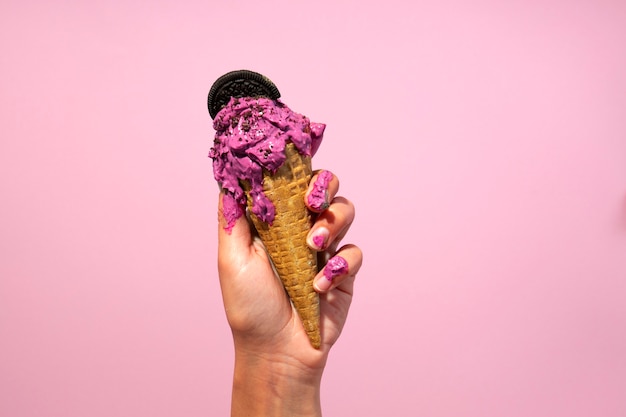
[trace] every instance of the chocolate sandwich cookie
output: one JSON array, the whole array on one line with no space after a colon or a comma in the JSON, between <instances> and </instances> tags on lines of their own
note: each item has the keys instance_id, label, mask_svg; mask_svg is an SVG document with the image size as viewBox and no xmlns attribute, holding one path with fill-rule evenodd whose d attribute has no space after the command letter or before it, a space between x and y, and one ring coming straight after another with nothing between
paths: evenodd
<instances>
[{"instance_id":1,"label":"chocolate sandwich cookie","mask_svg":"<svg viewBox=\"0 0 626 417\"><path fill-rule=\"evenodd\" d=\"M280 93L274 83L266 77L258 73L247 70L236 70L223 75L216 80L209 91L207 103L209 112L212 118L228 103L231 97L239 98L246 97L265 97L274 100L280 98Z\"/></svg>"}]
</instances>

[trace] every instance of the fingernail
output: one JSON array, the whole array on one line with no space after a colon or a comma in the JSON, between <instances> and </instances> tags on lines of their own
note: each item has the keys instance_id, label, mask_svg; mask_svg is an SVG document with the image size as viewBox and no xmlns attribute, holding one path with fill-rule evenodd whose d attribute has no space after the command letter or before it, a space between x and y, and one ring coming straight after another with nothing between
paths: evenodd
<instances>
[{"instance_id":1,"label":"fingernail","mask_svg":"<svg viewBox=\"0 0 626 417\"><path fill-rule=\"evenodd\" d=\"M329 235L329 231L324 227L320 227L315 230L310 238L310 242L315 249L321 250L325 249Z\"/></svg>"},{"instance_id":2,"label":"fingernail","mask_svg":"<svg viewBox=\"0 0 626 417\"><path fill-rule=\"evenodd\" d=\"M318 211L322 211L328 208L329 206L328 186L333 177L332 172L324 170L319 172L311 192L308 196L308 203L311 208Z\"/></svg>"},{"instance_id":3,"label":"fingernail","mask_svg":"<svg viewBox=\"0 0 626 417\"><path fill-rule=\"evenodd\" d=\"M323 276L317 279L315 283L315 287L320 291L326 291L330 289L332 285L333 280L338 276L347 274L349 269L347 261L343 257L339 256L333 256L327 263L324 268Z\"/></svg>"}]
</instances>

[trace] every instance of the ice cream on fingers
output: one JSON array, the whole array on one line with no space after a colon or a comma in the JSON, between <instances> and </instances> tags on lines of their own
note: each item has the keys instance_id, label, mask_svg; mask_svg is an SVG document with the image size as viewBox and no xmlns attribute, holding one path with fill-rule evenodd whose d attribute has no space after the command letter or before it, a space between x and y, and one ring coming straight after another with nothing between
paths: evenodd
<instances>
[{"instance_id":1,"label":"ice cream on fingers","mask_svg":"<svg viewBox=\"0 0 626 417\"><path fill-rule=\"evenodd\" d=\"M312 225L312 217L305 204L305 195L312 175L311 158L321 143L325 125L320 123L311 123L307 117L294 112L279 100L281 94L269 79L253 71L241 70L225 74L214 83L208 97L209 112L214 119L215 139L209 154L213 161L214 176L224 192L224 216L227 221L226 229L230 230L238 218L244 214L240 207L246 205L249 216L260 237L313 346L319 349L321 342L319 323L319 298L313 287L313 281L318 271L316 252L307 247L306 238Z\"/></svg>"}]
</instances>

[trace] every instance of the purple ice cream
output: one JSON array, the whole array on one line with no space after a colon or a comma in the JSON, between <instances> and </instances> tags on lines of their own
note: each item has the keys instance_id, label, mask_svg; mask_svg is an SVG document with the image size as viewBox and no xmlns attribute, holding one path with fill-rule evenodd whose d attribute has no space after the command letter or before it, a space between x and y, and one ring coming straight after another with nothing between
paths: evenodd
<instances>
[{"instance_id":1,"label":"purple ice cream","mask_svg":"<svg viewBox=\"0 0 626 417\"><path fill-rule=\"evenodd\" d=\"M313 186L312 192L308 195L308 203L310 207L316 210L324 210L329 207L328 194L328 188L333 176L331 172L324 170L319 173L315 182Z\"/></svg>"},{"instance_id":2,"label":"purple ice cream","mask_svg":"<svg viewBox=\"0 0 626 417\"><path fill-rule=\"evenodd\" d=\"M253 202L252 211L259 219L271 225L275 215L274 205L265 195L262 188L264 170L274 174L285 162L285 145L292 142L300 154L311 157L316 151L323 137L325 124L311 123L307 117L292 111L280 101L263 98L231 98L227 105L216 115L213 126L216 131L214 144L209 153L209 157L213 158L213 168L215 178L225 192L223 208L228 230L232 229L235 221L244 214L240 206L245 205L246 196L240 182L245 181L250 184L250 195Z\"/></svg>"},{"instance_id":3,"label":"purple ice cream","mask_svg":"<svg viewBox=\"0 0 626 417\"><path fill-rule=\"evenodd\" d=\"M343 257L339 256L335 256L330 258L326 265L324 269L324 276L328 281L332 281L336 277L340 275L348 274L348 263Z\"/></svg>"}]
</instances>

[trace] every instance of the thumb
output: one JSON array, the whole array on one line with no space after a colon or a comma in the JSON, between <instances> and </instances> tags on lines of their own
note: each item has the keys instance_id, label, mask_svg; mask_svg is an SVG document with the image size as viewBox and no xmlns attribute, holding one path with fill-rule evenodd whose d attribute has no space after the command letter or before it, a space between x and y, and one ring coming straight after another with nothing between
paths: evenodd
<instances>
[{"instance_id":1,"label":"thumb","mask_svg":"<svg viewBox=\"0 0 626 417\"><path fill-rule=\"evenodd\" d=\"M243 205L238 204L234 197L223 192L220 192L218 206L218 248L220 259L225 255L229 256L248 253L252 244L252 234L247 220L245 214L245 209Z\"/></svg>"}]
</instances>

